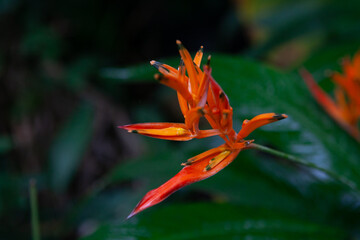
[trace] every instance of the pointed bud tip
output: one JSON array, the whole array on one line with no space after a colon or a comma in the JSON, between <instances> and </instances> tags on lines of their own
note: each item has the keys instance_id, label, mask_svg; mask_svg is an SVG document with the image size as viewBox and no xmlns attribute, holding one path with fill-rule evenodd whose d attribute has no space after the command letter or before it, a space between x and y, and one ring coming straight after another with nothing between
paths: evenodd
<instances>
[{"instance_id":1,"label":"pointed bud tip","mask_svg":"<svg viewBox=\"0 0 360 240\"><path fill-rule=\"evenodd\" d=\"M181 163L181 166L187 166L191 165L191 162L184 162L186 163Z\"/></svg>"},{"instance_id":2,"label":"pointed bud tip","mask_svg":"<svg viewBox=\"0 0 360 240\"><path fill-rule=\"evenodd\" d=\"M225 95L225 94L222 90L219 95L220 100L221 99L224 99Z\"/></svg>"},{"instance_id":3,"label":"pointed bud tip","mask_svg":"<svg viewBox=\"0 0 360 240\"><path fill-rule=\"evenodd\" d=\"M126 220L130 219L131 218L135 215L137 214L135 213L137 212L133 211L127 216Z\"/></svg>"},{"instance_id":4,"label":"pointed bud tip","mask_svg":"<svg viewBox=\"0 0 360 240\"><path fill-rule=\"evenodd\" d=\"M149 62L151 63L150 64L157 69L160 69L158 68L162 67L162 63L154 60L153 60ZM168 71L168 69L164 68L162 69L164 69Z\"/></svg>"},{"instance_id":5,"label":"pointed bud tip","mask_svg":"<svg viewBox=\"0 0 360 240\"><path fill-rule=\"evenodd\" d=\"M165 77L161 74L157 74L159 73L155 74L154 75L155 80L159 81L160 82L167 80L167 78L163 78Z\"/></svg>"},{"instance_id":6,"label":"pointed bud tip","mask_svg":"<svg viewBox=\"0 0 360 240\"><path fill-rule=\"evenodd\" d=\"M203 171L206 172L210 170L211 170L211 166L209 165L207 165L204 169Z\"/></svg>"},{"instance_id":7,"label":"pointed bud tip","mask_svg":"<svg viewBox=\"0 0 360 240\"><path fill-rule=\"evenodd\" d=\"M207 59L207 62L206 64L209 68L211 60L211 55L209 55Z\"/></svg>"},{"instance_id":8,"label":"pointed bud tip","mask_svg":"<svg viewBox=\"0 0 360 240\"><path fill-rule=\"evenodd\" d=\"M180 40L176 40L176 44L177 44L179 49L183 49L184 47L181 41Z\"/></svg>"},{"instance_id":9,"label":"pointed bud tip","mask_svg":"<svg viewBox=\"0 0 360 240\"><path fill-rule=\"evenodd\" d=\"M129 125L124 125L122 126L118 126L118 128L126 130L128 130L129 133L130 131L128 129Z\"/></svg>"},{"instance_id":10,"label":"pointed bud tip","mask_svg":"<svg viewBox=\"0 0 360 240\"><path fill-rule=\"evenodd\" d=\"M289 117L285 114L277 114L273 116L272 117L277 120L281 120L286 118Z\"/></svg>"}]
</instances>

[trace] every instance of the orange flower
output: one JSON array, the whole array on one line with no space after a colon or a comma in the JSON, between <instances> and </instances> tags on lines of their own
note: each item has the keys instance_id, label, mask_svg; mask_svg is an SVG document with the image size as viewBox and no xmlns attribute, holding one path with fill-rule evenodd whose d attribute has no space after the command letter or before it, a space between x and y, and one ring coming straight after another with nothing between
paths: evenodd
<instances>
[{"instance_id":1,"label":"orange flower","mask_svg":"<svg viewBox=\"0 0 360 240\"><path fill-rule=\"evenodd\" d=\"M150 64L157 68L161 74L156 74L155 77L161 83L172 88L177 91L180 107L184 117L185 123L150 123L132 124L118 127L128 131L156 138L169 140L184 141L190 140L194 138L203 138L218 135L226 142L220 146L207 151L189 159L183 164L184 168L176 175L158 188L148 192L131 213L128 218L162 201L179 189L194 182L200 181L214 175L233 161L242 150L247 148L254 140L244 140L249 134L257 128L270 123L286 118L285 114L268 113L259 115L250 120L244 120L240 133L236 133L232 125L233 110L225 93L211 75L210 60L210 55L206 64L201 71L200 66L203 54L203 47L197 52L194 59L192 59L190 53L185 49L180 41L177 42L182 60L178 69L152 60ZM201 117L205 117L212 129L202 130L199 129L199 121Z\"/></svg>"},{"instance_id":2,"label":"orange flower","mask_svg":"<svg viewBox=\"0 0 360 240\"><path fill-rule=\"evenodd\" d=\"M317 101L334 120L345 130L358 141L360 142L360 132L358 126L358 122L360 118L360 50L354 57L353 61L351 63L350 59L345 59L343 66L343 74L335 73L332 75L332 79L336 86L334 94L335 96L335 101L319 87L309 72L303 69L300 72L311 93Z\"/></svg>"}]
</instances>

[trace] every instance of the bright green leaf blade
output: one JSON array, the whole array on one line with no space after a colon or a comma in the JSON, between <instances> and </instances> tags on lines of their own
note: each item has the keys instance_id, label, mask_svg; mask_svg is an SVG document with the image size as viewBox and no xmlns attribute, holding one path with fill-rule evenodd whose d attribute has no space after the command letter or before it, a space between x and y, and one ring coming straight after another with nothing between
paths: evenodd
<instances>
[{"instance_id":1,"label":"bright green leaf blade","mask_svg":"<svg viewBox=\"0 0 360 240\"><path fill-rule=\"evenodd\" d=\"M85 150L91 138L92 132L93 117L94 117L93 109L90 105L83 104L77 108L59 132L51 146L49 154L50 176L51 184L56 191L64 191L80 163Z\"/></svg>"}]
</instances>

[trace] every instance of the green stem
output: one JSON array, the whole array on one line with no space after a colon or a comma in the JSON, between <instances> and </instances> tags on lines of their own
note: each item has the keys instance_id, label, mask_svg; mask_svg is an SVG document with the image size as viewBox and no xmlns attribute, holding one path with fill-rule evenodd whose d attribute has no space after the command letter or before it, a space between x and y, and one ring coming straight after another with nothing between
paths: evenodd
<instances>
[{"instance_id":1,"label":"green stem","mask_svg":"<svg viewBox=\"0 0 360 240\"><path fill-rule=\"evenodd\" d=\"M326 174L341 183L346 185L353 190L359 193L360 193L360 191L357 187L356 184L348 179L333 172L324 168L318 166L313 163L307 161L292 155L272 149L258 144L253 143L249 145L249 148L255 149L274 155L288 160L295 163L315 169L316 169Z\"/></svg>"},{"instance_id":2,"label":"green stem","mask_svg":"<svg viewBox=\"0 0 360 240\"><path fill-rule=\"evenodd\" d=\"M39 224L38 209L37 194L36 181L33 179L31 179L29 184L30 204L31 212L31 216L32 234L33 240L40 240L40 229Z\"/></svg>"}]
</instances>

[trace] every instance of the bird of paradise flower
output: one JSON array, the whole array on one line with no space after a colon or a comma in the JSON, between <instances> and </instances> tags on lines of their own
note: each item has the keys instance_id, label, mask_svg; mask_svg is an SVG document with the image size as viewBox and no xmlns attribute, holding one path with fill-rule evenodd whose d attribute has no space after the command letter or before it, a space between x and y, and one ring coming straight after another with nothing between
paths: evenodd
<instances>
[{"instance_id":1,"label":"bird of paradise flower","mask_svg":"<svg viewBox=\"0 0 360 240\"><path fill-rule=\"evenodd\" d=\"M333 119L346 131L360 143L360 132L358 124L360 117L360 50L354 57L352 62L349 58L344 59L342 69L344 74L338 73L332 73L332 79L336 86L334 94L335 100L332 99L316 82L307 70L303 69L300 72L310 91L316 100Z\"/></svg>"},{"instance_id":2,"label":"bird of paradise flower","mask_svg":"<svg viewBox=\"0 0 360 240\"><path fill-rule=\"evenodd\" d=\"M190 184L207 178L212 176L224 168L233 161L242 150L248 148L254 140L244 140L254 130L262 126L288 117L284 114L267 113L259 115L250 120L244 120L240 131L237 134L233 128L233 110L230 104L227 96L220 86L211 75L210 56L208 58L207 64L203 66L203 71L200 66L203 55L203 47L198 51L193 60L190 54L184 47L180 41L176 41L179 48L181 59L180 66L176 69L168 65L160 63L156 61L150 61L151 65L157 68L160 73L154 76L161 83L177 91L177 95L181 111L185 119L185 123L146 123L132 124L118 127L133 133L136 133L151 137L169 140L182 141L187 141L196 138L204 138L212 136L220 136L226 143L191 158L181 165L184 166L182 170L172 178L159 187L148 192L129 215L128 218L152 206L161 202L177 190ZM211 129L203 130L199 128L199 120L203 117L209 122Z\"/></svg>"}]
</instances>

